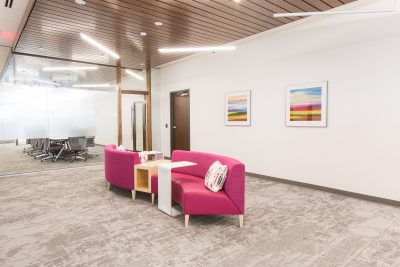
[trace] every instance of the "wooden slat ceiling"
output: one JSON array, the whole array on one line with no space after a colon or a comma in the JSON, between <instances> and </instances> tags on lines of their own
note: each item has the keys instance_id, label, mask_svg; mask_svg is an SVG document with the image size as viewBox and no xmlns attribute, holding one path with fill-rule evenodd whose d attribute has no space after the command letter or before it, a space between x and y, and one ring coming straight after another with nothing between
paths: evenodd
<instances>
[{"instance_id":1,"label":"wooden slat ceiling","mask_svg":"<svg viewBox=\"0 0 400 267\"><path fill-rule=\"evenodd\" d=\"M84 41L80 38L79 33L83 32L96 39L109 48L119 53L121 57L121 66L130 68L143 69L146 63L154 67L188 55L189 54L159 54L157 48L166 47L211 46L225 44L300 19L299 17L285 18L273 18L273 12L284 12L324 11L354 1L352 0L242 0L238 3L232 0L86 0L86 5L77 5L74 0L37 0L16 49L19 52L116 66L116 61ZM157 21L162 22L163 26L157 27L153 24ZM142 31L149 33L146 37L139 36Z\"/></svg>"}]
</instances>

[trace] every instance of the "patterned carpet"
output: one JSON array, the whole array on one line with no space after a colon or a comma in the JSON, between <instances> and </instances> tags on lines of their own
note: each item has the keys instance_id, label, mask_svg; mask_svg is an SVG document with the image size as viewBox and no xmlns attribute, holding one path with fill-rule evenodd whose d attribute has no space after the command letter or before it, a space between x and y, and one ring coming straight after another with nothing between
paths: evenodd
<instances>
[{"instance_id":1,"label":"patterned carpet","mask_svg":"<svg viewBox=\"0 0 400 267\"><path fill-rule=\"evenodd\" d=\"M30 147L30 145L24 145L16 146L15 143L7 143L5 144L0 144L0 176L3 175L23 173L40 171L61 169L70 168L75 168L81 166L86 166L103 164L104 159L103 154L104 146L98 146L91 148L89 148L90 152L100 155L86 161L78 160L72 163L61 159L55 162L50 160L42 162L38 159L35 159L24 153L23 152L24 148Z\"/></svg>"},{"instance_id":2,"label":"patterned carpet","mask_svg":"<svg viewBox=\"0 0 400 267\"><path fill-rule=\"evenodd\" d=\"M159 211L156 206L151 204L149 194L138 194L136 202L130 198L130 192L116 188L107 191L103 176L103 165L5 176L0 177L0 266L400 266L400 209L328 193L273 182L258 178L247 177L246 213L244 229L239 228L237 216L192 216L187 230L183 225L183 216L172 218Z\"/></svg>"}]
</instances>

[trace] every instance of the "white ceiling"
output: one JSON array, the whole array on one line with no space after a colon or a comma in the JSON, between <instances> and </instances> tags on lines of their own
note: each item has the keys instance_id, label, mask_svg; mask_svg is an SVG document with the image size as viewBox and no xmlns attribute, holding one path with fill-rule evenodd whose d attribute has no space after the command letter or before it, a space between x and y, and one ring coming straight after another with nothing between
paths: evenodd
<instances>
[{"instance_id":1,"label":"white ceiling","mask_svg":"<svg viewBox=\"0 0 400 267\"><path fill-rule=\"evenodd\" d=\"M5 68L11 52L11 49L15 44L22 28L24 20L32 5L33 1L31 0L14 0L11 8L5 6L6 0L0 0L0 77Z\"/></svg>"}]
</instances>

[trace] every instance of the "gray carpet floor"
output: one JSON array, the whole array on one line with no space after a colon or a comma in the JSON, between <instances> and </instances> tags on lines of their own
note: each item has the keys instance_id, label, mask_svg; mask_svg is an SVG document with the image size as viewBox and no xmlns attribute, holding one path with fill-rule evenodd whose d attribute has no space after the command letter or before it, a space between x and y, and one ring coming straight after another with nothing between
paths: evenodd
<instances>
[{"instance_id":1,"label":"gray carpet floor","mask_svg":"<svg viewBox=\"0 0 400 267\"><path fill-rule=\"evenodd\" d=\"M98 165L31 173L0 176L0 266L400 266L400 208L393 207L328 193L269 181L261 178L247 177L245 228L239 228L237 216L192 216L189 228L184 228L183 216L172 218L159 211L156 205L152 205L148 194L138 194L136 201L131 200L130 192L113 187L109 192L105 186L103 165ZM0 167L4 168L4 162L0 162Z\"/></svg>"},{"instance_id":2,"label":"gray carpet floor","mask_svg":"<svg viewBox=\"0 0 400 267\"><path fill-rule=\"evenodd\" d=\"M41 162L40 159L35 159L24 153L23 152L24 148L29 148L31 145L24 145L16 146L15 143L7 143L3 144L0 144L0 175L5 175L23 173L40 171L61 169L68 168L74 168L78 167L96 165L103 164L104 160L104 146L97 146L89 149L89 151L98 154L98 156L87 160L88 161L77 160L71 163L70 161L66 161L62 159L58 160L55 162L49 160Z\"/></svg>"}]
</instances>

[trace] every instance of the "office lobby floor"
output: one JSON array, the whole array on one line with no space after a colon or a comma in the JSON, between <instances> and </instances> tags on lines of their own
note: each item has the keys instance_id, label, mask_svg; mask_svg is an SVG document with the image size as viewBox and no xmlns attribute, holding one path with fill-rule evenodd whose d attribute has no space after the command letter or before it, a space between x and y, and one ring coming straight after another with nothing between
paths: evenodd
<instances>
[{"instance_id":1,"label":"office lobby floor","mask_svg":"<svg viewBox=\"0 0 400 267\"><path fill-rule=\"evenodd\" d=\"M247 177L246 215L244 228L239 228L237 216L191 216L189 229L183 227L183 216L172 218L159 211L156 206L151 204L149 195L138 193L136 202L132 200L129 191L114 188L110 191L106 190L102 165L32 173L0 176L0 266L400 266L400 208L393 207L314 190L273 182L259 178Z\"/></svg>"},{"instance_id":2,"label":"office lobby floor","mask_svg":"<svg viewBox=\"0 0 400 267\"><path fill-rule=\"evenodd\" d=\"M0 176L5 175L23 173L41 171L60 169L71 168L94 165L103 164L104 160L103 146L97 146L89 149L90 151L95 153L99 155L98 157L94 157L85 161L81 160L77 160L72 163L61 159L55 162L51 161L46 161L42 162L38 159L35 160L34 158L29 156L25 153L23 153L23 149L31 146L27 145L22 145L16 146L15 143L2 143L0 146Z\"/></svg>"}]
</instances>

